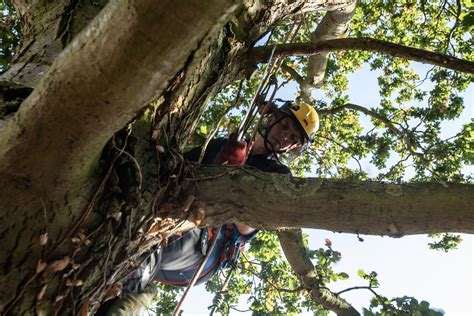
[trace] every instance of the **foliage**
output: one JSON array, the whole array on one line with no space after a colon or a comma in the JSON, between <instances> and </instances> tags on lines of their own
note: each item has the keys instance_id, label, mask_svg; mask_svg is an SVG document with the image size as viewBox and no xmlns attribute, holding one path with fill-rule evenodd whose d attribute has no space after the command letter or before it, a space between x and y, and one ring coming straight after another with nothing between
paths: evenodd
<instances>
[{"instance_id":1,"label":"foliage","mask_svg":"<svg viewBox=\"0 0 474 316\"><path fill-rule=\"evenodd\" d=\"M428 316L440 316L444 313L431 309L430 308L430 304L425 301L418 302L415 298L406 296L402 297L394 298L390 300L385 297L381 296L375 296L372 300L369 309L363 309L363 316L376 316L401 315Z\"/></svg>"},{"instance_id":2,"label":"foliage","mask_svg":"<svg viewBox=\"0 0 474 316\"><path fill-rule=\"evenodd\" d=\"M348 51L329 54L325 78L314 102L322 117L320 130L308 148L300 156L287 155L281 160L290 166L295 175L300 176L310 173L317 176L358 180L369 180L369 169L378 170L378 174L370 176L379 180L400 183L411 178L415 181L439 181L470 182L473 178L463 173L463 166L473 163L473 122L466 124L454 135L446 136L443 131L447 122L457 119L466 108L460 95L472 82L472 76L437 67L421 67L403 59L361 51ZM440 6L435 2L423 2L420 6L411 1L361 1L350 25L348 37L371 37L404 45L437 51L469 60L474 60L468 32L472 15L465 12L466 2L443 1ZM297 314L305 310L322 313L321 307L314 305L291 272L287 263L282 259L275 233L261 232L239 264L239 273L234 276L232 283L218 302L218 310L225 315L235 308L240 295L247 297L249 308L253 313L286 314ZM217 127L217 136L225 136L236 129L254 95L265 68L264 64L250 79L230 85L212 101L201 119L193 145L199 144ZM400 315L406 313L417 315L441 315L429 308L429 303L409 297L387 299L373 290L379 285L376 272L366 273L360 270L358 275L369 283L367 288L375 294L369 309L364 310L365 315ZM288 42L309 42L314 29L322 17L322 13L308 13L304 15L286 19L256 45L267 45ZM378 74L380 104L362 104L357 108L346 106L351 100L347 76L362 67L368 67ZM277 70L276 76L282 89L277 94L277 98L290 99L301 97L295 89L295 81L304 79L308 68L308 57L288 57L282 62L294 71ZM334 272L333 266L342 256L329 245L325 248L308 251L315 264L322 286L350 277L346 272ZM429 244L432 249L452 250L460 240L456 235L445 234L440 242ZM219 275L206 285L210 292L218 292L225 276ZM287 36L295 28L299 29L295 36ZM239 100L235 101L241 83L242 87ZM293 97L284 91L295 91Z\"/></svg>"},{"instance_id":3,"label":"foliage","mask_svg":"<svg viewBox=\"0 0 474 316\"><path fill-rule=\"evenodd\" d=\"M15 14L14 9L12 5L9 0L5 0L0 3L1 24L0 27L0 74L4 72L7 69L11 62L17 45L18 44L21 32L20 29L20 22Z\"/></svg>"},{"instance_id":4,"label":"foliage","mask_svg":"<svg viewBox=\"0 0 474 316\"><path fill-rule=\"evenodd\" d=\"M462 239L460 235L458 235L450 233L445 233L443 234L430 234L429 237L433 238L437 238L438 240L428 244L430 248L430 249L442 251L447 252L451 250L457 249L457 246L461 243Z\"/></svg>"},{"instance_id":5,"label":"foliage","mask_svg":"<svg viewBox=\"0 0 474 316\"><path fill-rule=\"evenodd\" d=\"M153 312L157 315L171 315L179 299L184 291L184 289L180 287L176 287L159 283L155 284L157 294L154 299L154 304L148 309Z\"/></svg>"},{"instance_id":6,"label":"foliage","mask_svg":"<svg viewBox=\"0 0 474 316\"><path fill-rule=\"evenodd\" d=\"M232 281L221 299L212 307L216 307L219 312L225 315L236 308L240 296L245 295L251 311L255 314L288 315L297 315L305 311L311 311L318 315L326 315L327 311L313 301L306 290L300 286L298 280L280 251L277 233L262 230L252 242L249 251L242 256L238 265L238 273L232 277ZM308 250L308 254L314 261L317 267L317 272L321 279L321 286L325 286L331 282L345 279L349 276L345 272L338 273L333 270L333 265L340 260L342 254L333 250L331 246L327 246L314 251ZM206 286L208 290L215 293L220 291L225 275L216 275Z\"/></svg>"}]
</instances>

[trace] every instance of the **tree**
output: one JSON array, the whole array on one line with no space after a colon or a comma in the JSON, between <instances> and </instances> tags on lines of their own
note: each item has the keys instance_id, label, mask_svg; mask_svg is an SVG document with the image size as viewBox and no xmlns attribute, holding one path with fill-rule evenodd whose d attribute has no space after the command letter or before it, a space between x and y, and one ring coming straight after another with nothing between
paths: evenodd
<instances>
[{"instance_id":1,"label":"tree","mask_svg":"<svg viewBox=\"0 0 474 316\"><path fill-rule=\"evenodd\" d=\"M356 12L354 1L206 1L53 1L12 0L21 22L22 38L10 66L2 76L0 159L2 262L1 314L32 313L65 313L94 311L105 298L113 296L122 280L139 264L141 259L174 232L188 227L237 221L271 230L294 225L357 233L399 236L418 233L460 232L473 233L474 219L469 207L474 201L473 188L461 171L463 163L472 163L471 123L450 140L442 140L439 135L440 122L458 116L464 105L454 91L466 89L474 71L469 43L465 38L471 16L463 12L464 2L446 3L439 10L423 2L420 10L410 3L362 4ZM251 76L262 60L267 60L274 44L294 41L276 48L284 80L296 80L301 86L301 98L312 101L311 90L321 86L333 100L331 104L315 102L325 120L319 137L299 160L301 172L312 158L321 166L316 173L324 179L292 179L227 167L201 167L184 162L182 153L196 125L207 126L223 113L218 101L229 97L224 89L238 89L231 83ZM296 230L280 230L278 234L288 259L304 288L317 303L342 315L357 313L350 305L324 287L304 247L301 234ZM344 74L365 61L384 72L379 84L384 99L380 109L350 104L344 94ZM429 107L406 108L397 106L414 98L423 100L426 93L413 86L418 77L405 67L408 60L368 53L372 51L439 65L430 72L436 87L430 92ZM366 173L349 169L346 162L352 157L363 157L373 151L373 163L383 169L391 152L401 160L377 178L391 183L368 181ZM334 201L323 207L308 206L306 199L293 199L297 207L290 214L282 192ZM403 184L404 162L412 160L415 165L417 183ZM358 112L372 117L374 130L364 135L358 121ZM249 182L269 193L262 197L246 189ZM268 202L280 204L279 216L269 215ZM255 44L271 31L269 44L256 49ZM350 39L336 39L344 33L352 17ZM252 77L244 86L249 94L258 78ZM209 112L202 116L205 106L217 95ZM228 187L225 197L218 190L220 185ZM420 28L433 31L420 38ZM303 57L283 59L288 53ZM418 126L412 129L410 120L417 120ZM317 11L328 11L322 18ZM336 171L333 179L325 178ZM373 221L356 220L370 217Z\"/></svg>"}]
</instances>

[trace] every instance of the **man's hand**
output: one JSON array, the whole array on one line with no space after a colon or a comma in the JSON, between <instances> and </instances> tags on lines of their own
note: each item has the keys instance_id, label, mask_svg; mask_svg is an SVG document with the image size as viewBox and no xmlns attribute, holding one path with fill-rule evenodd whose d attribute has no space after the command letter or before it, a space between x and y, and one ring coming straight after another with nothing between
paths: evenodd
<instances>
[{"instance_id":1,"label":"man's hand","mask_svg":"<svg viewBox=\"0 0 474 316\"><path fill-rule=\"evenodd\" d=\"M246 159L247 143L244 141L238 141L229 139L224 147L223 147L216 160L216 164L224 164L240 166L245 164Z\"/></svg>"}]
</instances>

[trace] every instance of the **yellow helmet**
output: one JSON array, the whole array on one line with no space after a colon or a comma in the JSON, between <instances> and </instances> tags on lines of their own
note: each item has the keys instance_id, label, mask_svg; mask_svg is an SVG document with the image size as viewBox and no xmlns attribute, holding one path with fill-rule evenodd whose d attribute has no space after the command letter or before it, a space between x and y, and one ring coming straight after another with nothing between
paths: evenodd
<instances>
[{"instance_id":1,"label":"yellow helmet","mask_svg":"<svg viewBox=\"0 0 474 316\"><path fill-rule=\"evenodd\" d=\"M306 141L310 140L311 135L319 129L319 117L316 111L313 107L308 104L304 102L287 102L281 109L284 113L289 114L296 121L299 128Z\"/></svg>"}]
</instances>

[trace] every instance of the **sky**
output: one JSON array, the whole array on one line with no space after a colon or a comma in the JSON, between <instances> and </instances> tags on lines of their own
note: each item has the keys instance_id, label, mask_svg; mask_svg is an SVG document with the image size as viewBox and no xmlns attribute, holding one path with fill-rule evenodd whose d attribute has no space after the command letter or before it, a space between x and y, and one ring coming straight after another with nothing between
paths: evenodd
<instances>
[{"instance_id":1,"label":"sky","mask_svg":"<svg viewBox=\"0 0 474 316\"><path fill-rule=\"evenodd\" d=\"M348 280L331 283L329 287L336 292L352 286L364 286L368 283L357 276L357 270L362 269L366 272L377 271L380 285L376 292L389 298L407 295L430 302L430 307L444 312L446 316L474 316L474 238L469 235L462 235L463 241L458 248L447 253L428 249L428 243L433 240L424 235L410 236L397 239L377 236L361 236L365 240L361 242L353 234L343 234L320 230L308 229L304 231L309 234L309 248L314 249L323 247L325 238L331 239L333 248L342 253L342 260L333 267L338 272L346 272L351 276ZM377 73L371 71L365 65L361 70L349 76L349 102L369 107L379 104L377 77ZM183 306L184 315L208 315L207 306L211 305L213 296L205 292L204 284L193 289ZM474 84L463 94L466 107L460 118L443 125L442 134L447 137L458 132L462 124L470 121L474 116ZM359 311L368 306L372 294L366 290L354 290L341 295ZM294 89L290 87L275 97L285 99L294 98ZM414 68L421 74L430 67L417 63ZM375 175L375 171L366 162L362 162L364 170ZM473 174L474 166L466 166L463 172ZM231 315L250 315L250 313L231 312ZM242 299L241 309L246 309L245 299Z\"/></svg>"}]
</instances>

